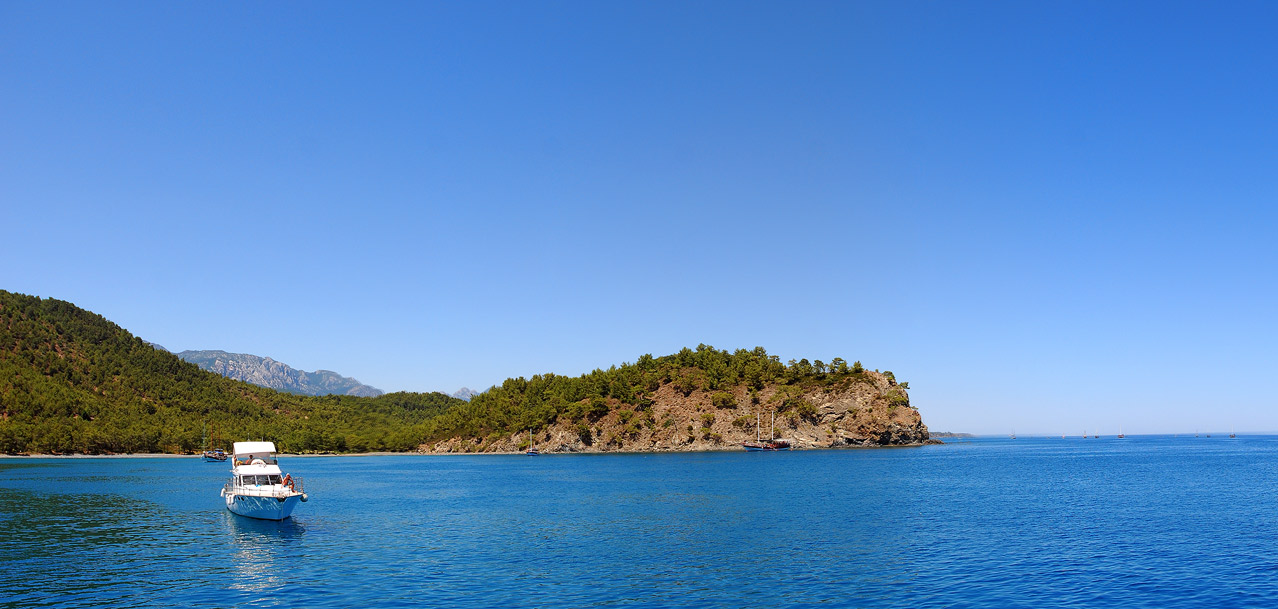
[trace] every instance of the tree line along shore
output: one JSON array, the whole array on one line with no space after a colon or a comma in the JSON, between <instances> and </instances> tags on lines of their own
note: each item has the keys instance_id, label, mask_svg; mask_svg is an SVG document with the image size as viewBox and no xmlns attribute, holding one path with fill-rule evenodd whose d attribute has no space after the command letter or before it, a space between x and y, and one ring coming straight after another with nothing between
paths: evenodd
<instances>
[{"instance_id":1,"label":"tree line along shore","mask_svg":"<svg viewBox=\"0 0 1278 609\"><path fill-rule=\"evenodd\" d=\"M657 358L646 354L630 362L576 376L548 374L511 378L465 401L442 393L390 393L375 397L293 395L222 377L154 347L101 316L64 301L0 291L0 453L107 455L137 453L186 454L248 438L274 441L283 453L441 452L513 452L541 437L564 452L630 450L714 450L755 434L755 422L764 412L777 415L784 431L805 433L816 446L926 442L926 428L909 403L908 384L897 382L892 372L867 370L859 362L806 360L784 362L761 347L728 351L702 345Z\"/></svg>"}]
</instances>

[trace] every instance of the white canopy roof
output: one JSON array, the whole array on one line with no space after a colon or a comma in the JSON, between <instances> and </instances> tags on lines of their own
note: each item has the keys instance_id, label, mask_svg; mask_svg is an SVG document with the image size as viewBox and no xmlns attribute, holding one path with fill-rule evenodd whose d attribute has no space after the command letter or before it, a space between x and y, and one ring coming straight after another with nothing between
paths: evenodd
<instances>
[{"instance_id":1,"label":"white canopy roof","mask_svg":"<svg viewBox=\"0 0 1278 609\"><path fill-rule=\"evenodd\" d=\"M233 445L233 452L235 456L251 454L266 454L275 452L275 447L273 442L235 442Z\"/></svg>"}]
</instances>

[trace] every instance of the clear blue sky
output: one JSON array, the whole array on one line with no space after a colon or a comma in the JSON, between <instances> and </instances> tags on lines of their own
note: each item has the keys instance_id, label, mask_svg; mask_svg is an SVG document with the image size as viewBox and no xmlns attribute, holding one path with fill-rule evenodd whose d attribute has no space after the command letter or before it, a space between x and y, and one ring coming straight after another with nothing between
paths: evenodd
<instances>
[{"instance_id":1,"label":"clear blue sky","mask_svg":"<svg viewBox=\"0 0 1278 609\"><path fill-rule=\"evenodd\" d=\"M0 218L4 219L0 289L72 301L172 350L217 349L266 355L303 370L332 369L388 391L482 389L513 375L572 374L704 343L727 349L765 347L785 360L845 358L897 373L932 429L991 433L1172 432L1277 430L1275 239L1278 195L1278 6L1272 3L1076 2L731 2L180 3L0 2Z\"/></svg>"}]
</instances>

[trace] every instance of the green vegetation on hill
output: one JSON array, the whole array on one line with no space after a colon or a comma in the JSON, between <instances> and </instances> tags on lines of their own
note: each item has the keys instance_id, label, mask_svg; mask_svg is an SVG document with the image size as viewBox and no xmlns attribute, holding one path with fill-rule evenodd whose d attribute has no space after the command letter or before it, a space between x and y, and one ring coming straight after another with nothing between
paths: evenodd
<instances>
[{"instance_id":1,"label":"green vegetation on hill","mask_svg":"<svg viewBox=\"0 0 1278 609\"><path fill-rule=\"evenodd\" d=\"M104 318L65 302L0 291L0 452L80 453L189 452L202 448L205 425L223 448L235 440L267 438L286 451L338 451L411 450L417 446L432 418L463 401L438 393L395 393L372 398L341 396L303 397L224 378L149 345Z\"/></svg>"},{"instance_id":2,"label":"green vegetation on hill","mask_svg":"<svg viewBox=\"0 0 1278 609\"><path fill-rule=\"evenodd\" d=\"M730 390L744 386L748 392L779 384L798 390L871 382L860 362L849 364L839 357L828 363L803 359L785 364L761 347L727 352L703 344L694 349L685 348L676 354L655 358L650 355L641 356L637 361L575 377L546 374L508 379L501 385L473 397L469 403L453 407L428 423L426 442L453 437L501 437L522 430L539 430L563 419L579 423L584 435L592 422L615 410L630 412L647 410L653 403L654 393L664 385L670 385L685 396L699 390L711 392L709 405L720 409L736 405ZM781 402L779 412L794 411L795 416L810 417L816 415L813 406L796 397Z\"/></svg>"},{"instance_id":3,"label":"green vegetation on hill","mask_svg":"<svg viewBox=\"0 0 1278 609\"><path fill-rule=\"evenodd\" d=\"M588 436L591 423L615 410L629 418L650 408L657 390L667 385L686 396L701 390L715 408L729 408L734 388L750 392L780 384L796 390L870 382L859 362L799 360L784 364L761 348L728 352L703 345L664 357L642 356L635 362L574 377L547 374L509 379L466 402L440 393L394 393L372 398L333 395L316 397L288 394L222 377L149 345L101 316L62 301L0 291L0 452L77 453L191 452L202 448L205 428L211 429L216 444L228 448L231 441L250 439L273 440L283 452L407 451L426 443L456 437L479 439L544 428L560 420L574 423ZM811 405L795 396L779 403L779 410L802 418L815 415Z\"/></svg>"}]
</instances>

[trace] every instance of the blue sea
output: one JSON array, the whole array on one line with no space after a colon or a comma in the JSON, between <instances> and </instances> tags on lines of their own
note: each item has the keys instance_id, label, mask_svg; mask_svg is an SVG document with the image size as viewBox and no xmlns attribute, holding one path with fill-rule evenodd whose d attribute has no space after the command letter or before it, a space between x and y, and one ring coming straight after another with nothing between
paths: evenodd
<instances>
[{"instance_id":1,"label":"blue sea","mask_svg":"<svg viewBox=\"0 0 1278 609\"><path fill-rule=\"evenodd\" d=\"M976 439L915 448L746 453L502 456L389 456L281 458L283 469L304 478L310 499L284 522L252 521L227 512L218 494L229 467L189 458L0 459L0 607L609 607L1278 607L1278 436L1190 437Z\"/></svg>"}]
</instances>

